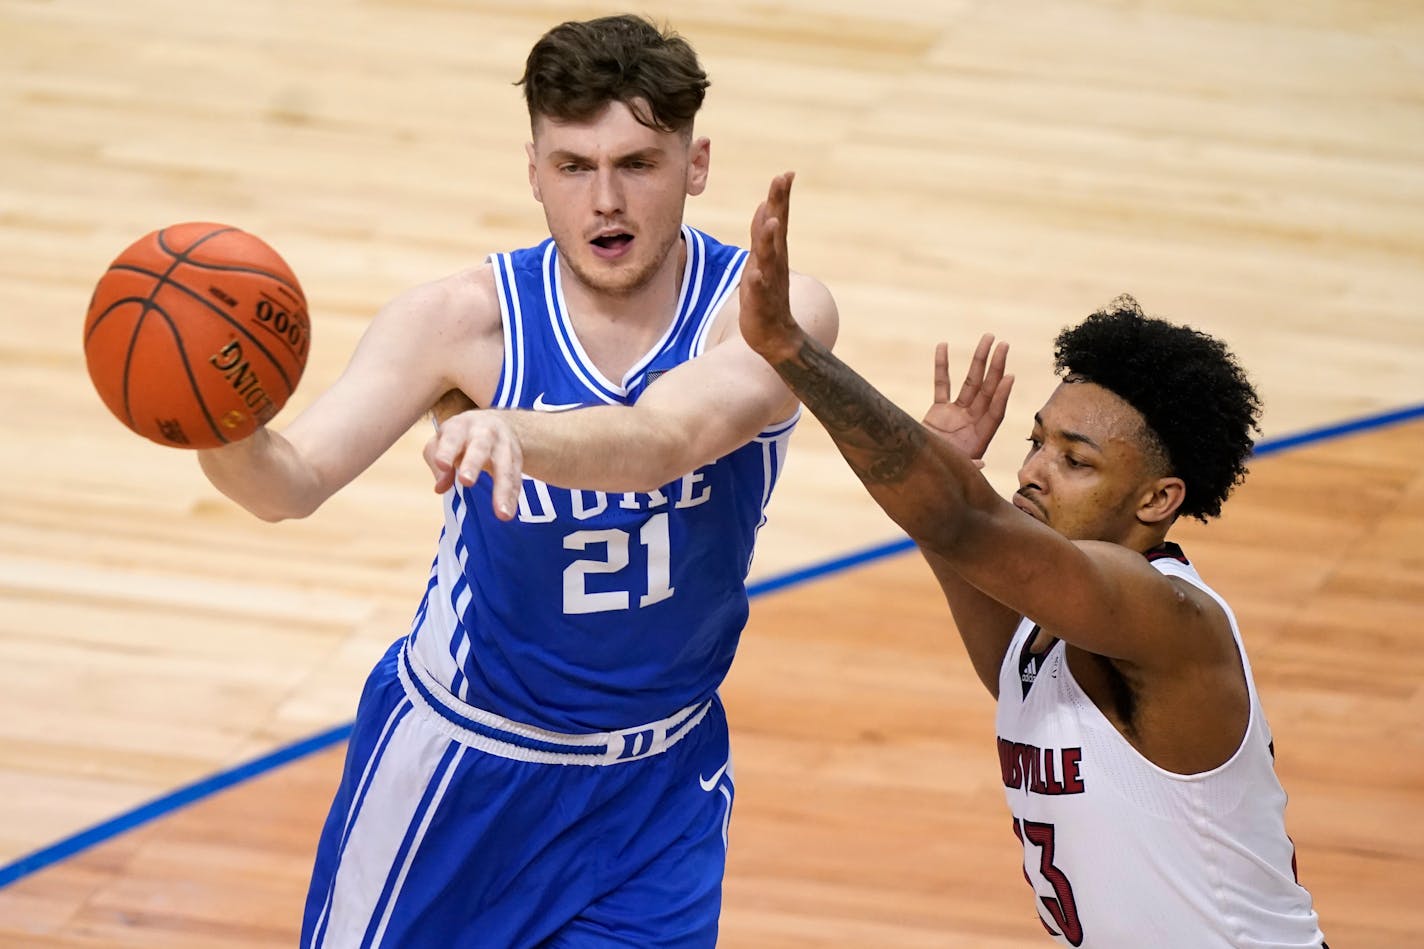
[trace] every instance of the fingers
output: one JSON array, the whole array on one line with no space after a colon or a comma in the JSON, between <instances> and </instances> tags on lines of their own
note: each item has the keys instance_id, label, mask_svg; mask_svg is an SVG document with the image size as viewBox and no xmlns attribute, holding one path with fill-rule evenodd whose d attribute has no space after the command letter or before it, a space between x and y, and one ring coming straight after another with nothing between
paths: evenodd
<instances>
[{"instance_id":1,"label":"fingers","mask_svg":"<svg viewBox=\"0 0 1424 949\"><path fill-rule=\"evenodd\" d=\"M434 476L434 491L439 494L443 494L453 483L454 479L453 466L442 460L439 452L440 440L440 434L438 430L426 443L422 451L423 458Z\"/></svg>"},{"instance_id":2,"label":"fingers","mask_svg":"<svg viewBox=\"0 0 1424 949\"><path fill-rule=\"evenodd\" d=\"M750 246L754 251L758 242L758 238L762 231L766 220L769 214L768 201L762 201L757 207L754 213L750 229Z\"/></svg>"},{"instance_id":3,"label":"fingers","mask_svg":"<svg viewBox=\"0 0 1424 949\"><path fill-rule=\"evenodd\" d=\"M423 455L435 478L434 491L442 494L454 484L463 453L465 425L462 416L453 416L442 423L423 449Z\"/></svg>"},{"instance_id":4,"label":"fingers","mask_svg":"<svg viewBox=\"0 0 1424 949\"><path fill-rule=\"evenodd\" d=\"M982 410L981 398L985 382L986 365L994 338L991 333L982 335L977 344L963 383L955 400L956 404L976 414L976 409Z\"/></svg>"},{"instance_id":5,"label":"fingers","mask_svg":"<svg viewBox=\"0 0 1424 949\"><path fill-rule=\"evenodd\" d=\"M789 223L790 193L795 176L795 172L786 172L773 179L769 192L770 212L777 221L776 236L776 248L780 257L785 258L787 251L787 238Z\"/></svg>"},{"instance_id":6,"label":"fingers","mask_svg":"<svg viewBox=\"0 0 1424 949\"><path fill-rule=\"evenodd\" d=\"M522 447L516 439L510 437L497 440L490 453L490 467L493 483L492 500L496 516L507 521L513 518L520 491L522 471Z\"/></svg>"},{"instance_id":7,"label":"fingers","mask_svg":"<svg viewBox=\"0 0 1424 949\"><path fill-rule=\"evenodd\" d=\"M506 422L488 411L471 411L447 419L423 449L423 457L435 478L434 491L442 494L457 484L468 487L474 484L483 470L490 473L492 484L492 502L496 516L502 520L512 520L516 510L522 478L522 447Z\"/></svg>"},{"instance_id":8,"label":"fingers","mask_svg":"<svg viewBox=\"0 0 1424 949\"><path fill-rule=\"evenodd\" d=\"M995 347L984 381L984 391L989 394L997 394L997 390L1005 375L1007 357L1009 350L1009 344L1004 342Z\"/></svg>"},{"instance_id":9,"label":"fingers","mask_svg":"<svg viewBox=\"0 0 1424 949\"><path fill-rule=\"evenodd\" d=\"M995 348L986 371L983 360L978 360L978 367L983 374L980 388L970 409L973 415L982 416L986 411L1004 376L1009 345L1005 343L1000 343ZM981 352L987 356L987 349L981 339ZM992 341L993 337L986 335L985 339Z\"/></svg>"},{"instance_id":10,"label":"fingers","mask_svg":"<svg viewBox=\"0 0 1424 949\"><path fill-rule=\"evenodd\" d=\"M767 198L758 206L753 218L751 248L762 264L762 271L767 270L766 263L772 260L780 261L786 259L790 193L795 172L787 172L773 178L769 186Z\"/></svg>"},{"instance_id":11,"label":"fingers","mask_svg":"<svg viewBox=\"0 0 1424 949\"><path fill-rule=\"evenodd\" d=\"M948 403L950 396L950 390L948 376L948 345L944 342L939 342L935 350L934 377L934 404Z\"/></svg>"},{"instance_id":12,"label":"fingers","mask_svg":"<svg viewBox=\"0 0 1424 949\"><path fill-rule=\"evenodd\" d=\"M984 417L989 426L988 430L990 437L997 431L1005 416L1007 405L1015 378L1011 375L1004 375L994 389Z\"/></svg>"}]
</instances>

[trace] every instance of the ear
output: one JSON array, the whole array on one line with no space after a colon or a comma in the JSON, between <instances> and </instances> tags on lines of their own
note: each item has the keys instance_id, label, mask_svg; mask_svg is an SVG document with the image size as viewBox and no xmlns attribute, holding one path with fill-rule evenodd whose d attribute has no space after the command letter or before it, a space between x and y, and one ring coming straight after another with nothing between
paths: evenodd
<instances>
[{"instance_id":1,"label":"ear","mask_svg":"<svg viewBox=\"0 0 1424 949\"><path fill-rule=\"evenodd\" d=\"M526 154L528 162L528 176L532 195L536 201L542 203L542 197L536 173L536 156L535 147L532 142L528 142L525 146Z\"/></svg>"},{"instance_id":2,"label":"ear","mask_svg":"<svg viewBox=\"0 0 1424 949\"><path fill-rule=\"evenodd\" d=\"M710 157L710 140L703 137L692 141L689 146L689 164L687 182L687 192L691 197L701 194L707 185Z\"/></svg>"},{"instance_id":3,"label":"ear","mask_svg":"<svg viewBox=\"0 0 1424 949\"><path fill-rule=\"evenodd\" d=\"M1152 526L1169 524L1185 501L1186 491L1184 480L1177 477L1163 477L1149 483L1136 512L1139 522Z\"/></svg>"}]
</instances>

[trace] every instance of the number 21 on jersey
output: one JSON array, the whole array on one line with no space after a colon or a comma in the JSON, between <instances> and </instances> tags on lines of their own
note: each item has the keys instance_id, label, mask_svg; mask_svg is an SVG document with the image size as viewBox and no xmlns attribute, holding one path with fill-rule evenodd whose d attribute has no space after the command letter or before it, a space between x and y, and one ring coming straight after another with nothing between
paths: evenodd
<instances>
[{"instance_id":1,"label":"number 21 on jersey","mask_svg":"<svg viewBox=\"0 0 1424 949\"><path fill-rule=\"evenodd\" d=\"M638 532L639 565L630 567L632 549L630 531L616 528L582 530L566 535L562 543L566 550L585 552L602 550L603 557L592 556L575 560L563 571L563 613L582 614L626 610L631 607L633 590L628 588L593 591L588 590L589 575L616 574L625 588L642 579L644 592L638 596L637 607L646 607L670 598L675 592L670 583L670 544L668 514L664 512L653 516L643 523Z\"/></svg>"}]
</instances>

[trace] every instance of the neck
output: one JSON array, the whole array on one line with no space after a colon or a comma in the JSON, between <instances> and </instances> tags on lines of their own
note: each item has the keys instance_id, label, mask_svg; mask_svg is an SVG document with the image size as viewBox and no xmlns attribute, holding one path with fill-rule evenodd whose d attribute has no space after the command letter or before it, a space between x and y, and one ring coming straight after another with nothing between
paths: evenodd
<instances>
[{"instance_id":1,"label":"neck","mask_svg":"<svg viewBox=\"0 0 1424 949\"><path fill-rule=\"evenodd\" d=\"M575 333L586 354L609 380L616 382L656 344L674 318L686 260L685 243L679 239L650 278L638 286L625 291L609 291L590 286L578 278L561 258L559 264L565 303Z\"/></svg>"},{"instance_id":2,"label":"neck","mask_svg":"<svg viewBox=\"0 0 1424 949\"><path fill-rule=\"evenodd\" d=\"M1139 524L1130 530L1125 538L1117 542L1122 545L1140 553L1145 553L1159 546L1167 540L1168 529L1158 527L1149 527Z\"/></svg>"},{"instance_id":3,"label":"neck","mask_svg":"<svg viewBox=\"0 0 1424 949\"><path fill-rule=\"evenodd\" d=\"M563 292L571 317L577 324L590 321L622 323L656 323L662 327L671 318L681 287L686 258L686 246L679 235L660 264L646 280L636 286L623 290L609 290L592 286L582 280L568 265L566 260L560 255L559 266Z\"/></svg>"}]
</instances>

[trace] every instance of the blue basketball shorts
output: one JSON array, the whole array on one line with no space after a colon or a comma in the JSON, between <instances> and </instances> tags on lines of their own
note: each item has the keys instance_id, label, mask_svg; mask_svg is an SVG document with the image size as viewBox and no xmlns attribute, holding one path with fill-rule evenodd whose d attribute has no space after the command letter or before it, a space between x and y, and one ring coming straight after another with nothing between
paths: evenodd
<instances>
[{"instance_id":1,"label":"blue basketball shorts","mask_svg":"<svg viewBox=\"0 0 1424 949\"><path fill-rule=\"evenodd\" d=\"M401 640L394 644L372 672L361 697L343 776L320 838L301 931L303 949L366 949L372 947L464 949L591 949L595 947L711 947L715 946L733 788L725 714L715 697L655 723L599 735L562 735L515 723L459 702L409 662Z\"/></svg>"}]
</instances>

